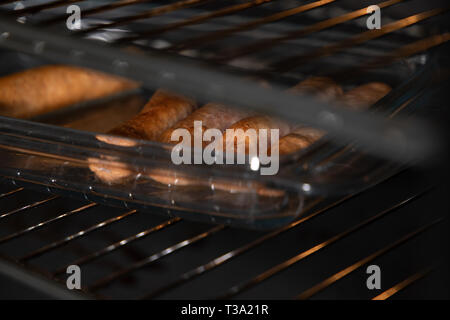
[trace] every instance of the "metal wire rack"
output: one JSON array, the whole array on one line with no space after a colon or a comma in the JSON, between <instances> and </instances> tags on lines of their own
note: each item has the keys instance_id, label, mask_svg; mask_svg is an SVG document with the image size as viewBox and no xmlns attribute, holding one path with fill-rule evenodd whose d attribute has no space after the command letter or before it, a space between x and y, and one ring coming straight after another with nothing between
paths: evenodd
<instances>
[{"instance_id":1,"label":"metal wire rack","mask_svg":"<svg viewBox=\"0 0 450 320\"><path fill-rule=\"evenodd\" d=\"M338 199L316 199L311 201L304 217L284 227L268 232L235 229L224 226L194 223L177 218L165 218L134 210L128 211L102 206L91 202L85 203L58 196L51 196L21 187L13 187L10 181L2 184L1 205L1 223L0 250L3 261L9 261L31 272L36 272L64 288L67 266L78 265L82 269L84 298L180 298L184 297L213 298L260 298L264 297L295 298L313 298L342 282L348 287L353 286L352 275L363 278L366 272L362 267L371 263L380 264L396 276L383 283L384 288L400 288L404 291L435 269L439 258L431 251L419 253L417 244L426 241L426 235L436 233L442 225L443 214L429 214L424 217L420 209L435 188L426 187L427 183L422 181L412 190L401 190L406 180L415 175L406 171L368 190ZM389 289L384 292L365 292L367 298L390 298L400 289ZM363 203L374 198L384 199L368 209ZM413 270L410 259L421 261L419 270ZM399 263L393 256L403 256L403 263ZM54 292L44 286L43 291L50 295ZM407 280L397 284L399 277ZM358 287L366 287L363 280Z\"/></svg>"}]
</instances>

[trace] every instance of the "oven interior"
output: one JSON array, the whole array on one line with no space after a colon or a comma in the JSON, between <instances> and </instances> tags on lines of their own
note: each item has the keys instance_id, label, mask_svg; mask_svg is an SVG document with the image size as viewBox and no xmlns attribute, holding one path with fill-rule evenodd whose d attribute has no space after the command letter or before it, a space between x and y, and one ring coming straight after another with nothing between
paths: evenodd
<instances>
[{"instance_id":1,"label":"oven interior","mask_svg":"<svg viewBox=\"0 0 450 320\"><path fill-rule=\"evenodd\" d=\"M389 169L369 183L353 185L342 191L315 195L306 199L301 216L272 230L254 230L230 226L219 219L196 221L155 208L114 205L104 197L84 197L83 193L63 192L57 186L36 184L34 180L11 174L3 174L0 186L0 243L1 297L63 298L210 299L357 299L448 298L447 279L447 186L444 161L440 160L433 167L407 166L383 161ZM83 31L69 32L65 27L67 1L2 1L1 13L25 25L63 32L68 37L91 39L109 47L145 54L182 57L185 64L205 63L216 70L290 86L308 75L331 75L346 87L372 80L383 81L398 89L377 107L388 114L399 112L429 120L438 127L445 122L449 63L446 43L449 39L444 2L392 1L378 2L382 9L383 24L393 24L393 31L381 30L380 35L366 34L366 14L355 10L371 5L370 1L255 1L203 1L187 0L164 4L154 1L72 1L82 8ZM35 120L39 123L62 125L84 130L106 132L114 121L107 121L101 129L95 121L96 113L116 115L125 102L131 112L137 112L152 91L145 89L102 101L96 101ZM36 43L20 44L15 52L7 39L0 70L3 75L50 61L61 62L58 55L36 49ZM81 266L83 274L83 289L79 291L66 290L67 267L71 265ZM383 273L381 290L367 290L367 265L379 265ZM320 163L342 151L342 146L333 145L311 158L311 164ZM125 72L120 64L109 69L119 74ZM445 160L445 150L438 154ZM415 21L403 20L411 15ZM353 154L344 154L343 161Z\"/></svg>"}]
</instances>

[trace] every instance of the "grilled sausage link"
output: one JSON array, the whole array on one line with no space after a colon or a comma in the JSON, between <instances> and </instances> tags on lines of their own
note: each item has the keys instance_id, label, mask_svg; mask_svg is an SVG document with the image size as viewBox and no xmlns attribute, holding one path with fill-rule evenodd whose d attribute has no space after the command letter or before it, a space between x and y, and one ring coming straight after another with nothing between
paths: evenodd
<instances>
[{"instance_id":1,"label":"grilled sausage link","mask_svg":"<svg viewBox=\"0 0 450 320\"><path fill-rule=\"evenodd\" d=\"M67 106L89 100L103 97L128 89L137 87L137 83L114 76L105 74L87 69L77 67L61 65L48 65L13 74L0 78L0 115L19 118L29 118Z\"/></svg>"},{"instance_id":2,"label":"grilled sausage link","mask_svg":"<svg viewBox=\"0 0 450 320\"><path fill-rule=\"evenodd\" d=\"M298 94L308 94L316 97L322 101L333 101L339 99L343 94L343 89L336 83L330 78L324 77L309 77L288 90L288 92Z\"/></svg>"},{"instance_id":3,"label":"grilled sausage link","mask_svg":"<svg viewBox=\"0 0 450 320\"><path fill-rule=\"evenodd\" d=\"M160 89L157 90L149 101L138 115L116 128L112 129L109 133L121 136L139 139L155 140L156 141L163 132L174 125L178 121L187 117L195 108L197 104L192 100Z\"/></svg>"},{"instance_id":4,"label":"grilled sausage link","mask_svg":"<svg viewBox=\"0 0 450 320\"><path fill-rule=\"evenodd\" d=\"M174 126L162 133L158 140L167 143L175 143L178 141L172 141L171 137L174 130L182 128L186 129L191 132L193 132L194 122L198 120L202 122L203 129L212 128L222 131L235 122L247 116L247 112L238 110L216 103L209 103L198 109L184 119L177 122Z\"/></svg>"},{"instance_id":5,"label":"grilled sausage link","mask_svg":"<svg viewBox=\"0 0 450 320\"><path fill-rule=\"evenodd\" d=\"M126 138L115 137L104 135L97 135L97 140L110 144L119 146L130 147L136 145L136 142L128 138L155 140L162 132L180 119L185 118L196 106L195 102L187 98L159 89L154 94L138 115L117 128L111 130L109 133L121 136ZM90 157L88 160L90 170L95 173L100 180L109 184L120 183L132 178L132 172L127 168L126 164L121 163L104 161Z\"/></svg>"},{"instance_id":6,"label":"grilled sausage link","mask_svg":"<svg viewBox=\"0 0 450 320\"><path fill-rule=\"evenodd\" d=\"M274 147L279 149L280 154L286 154L291 152L300 148L304 148L307 144L312 142L312 138L307 135L303 136L300 131L291 134L292 127L285 122L267 117L263 116L259 116L251 118L245 119L240 122L233 125L232 129L243 129L244 131L248 129L280 129L279 134L280 138L279 145ZM296 94L308 94L313 95L323 101L330 101L338 99L342 96L343 92L342 88L331 79L324 77L311 77L302 81L287 91ZM235 150L239 150L239 144L243 143L244 139L242 137L236 141L229 140L225 143L228 149L234 141L235 144ZM310 128L306 129L302 126L302 131L308 130L304 133L306 134L313 129L315 133L314 136L318 135L320 131ZM248 136L245 139L245 150L248 154L249 141ZM273 148L270 148L269 153L274 152Z\"/></svg>"},{"instance_id":7,"label":"grilled sausage link","mask_svg":"<svg viewBox=\"0 0 450 320\"><path fill-rule=\"evenodd\" d=\"M279 155L285 155L306 148L311 145L318 140L324 135L323 131L313 128L305 126L301 126L294 130L289 134L285 136L279 140L278 151ZM271 153L274 150L270 150Z\"/></svg>"},{"instance_id":8,"label":"grilled sausage link","mask_svg":"<svg viewBox=\"0 0 450 320\"><path fill-rule=\"evenodd\" d=\"M226 106L214 103L210 103L196 110L191 115L177 123L173 127L162 134L159 140L162 142L173 143L177 143L177 141L171 141L172 132L176 129L181 128L187 129L193 135L194 121L202 121L202 130L211 128L220 130L222 131L250 114L244 111L236 110ZM260 196L271 197L280 197L286 195L283 191L267 188L263 185L256 182L243 185L239 182L231 181L215 181L214 186L215 190L219 190L230 193L255 193ZM167 169L153 169L147 176L155 181L164 185L184 187L189 186L201 186L210 187L207 181L193 177L184 177L177 175L174 171Z\"/></svg>"},{"instance_id":9,"label":"grilled sausage link","mask_svg":"<svg viewBox=\"0 0 450 320\"><path fill-rule=\"evenodd\" d=\"M234 134L230 136L227 130L224 136L224 151L228 152L232 147L234 151L239 153L243 151L248 154L251 141L247 130L251 129L255 130L257 146L259 149L259 143L258 138L260 130L263 129L267 130L267 137L266 146L270 147L271 135L270 130L275 129L279 130L279 137L282 137L290 132L290 125L287 123L281 120L267 116L253 116L241 120L233 124L229 129L234 130Z\"/></svg>"},{"instance_id":10,"label":"grilled sausage link","mask_svg":"<svg viewBox=\"0 0 450 320\"><path fill-rule=\"evenodd\" d=\"M346 92L342 97L337 96L333 98L340 102L346 107L356 110L366 109L378 101L390 92L391 88L386 84L377 82L374 82L359 86ZM304 126L301 126L292 133L279 140L279 154L283 155L296 152L307 147L321 138L325 133L320 130ZM328 81L320 81L316 84L320 87ZM308 83L308 88L310 83L314 84L317 82L313 81ZM337 92L336 90L332 90L332 92Z\"/></svg>"},{"instance_id":11,"label":"grilled sausage link","mask_svg":"<svg viewBox=\"0 0 450 320\"><path fill-rule=\"evenodd\" d=\"M377 102L391 91L393 89L388 85L383 83L377 82L372 82L354 88L346 92L342 98L340 102L345 106L352 109L365 109L370 107Z\"/></svg>"}]
</instances>

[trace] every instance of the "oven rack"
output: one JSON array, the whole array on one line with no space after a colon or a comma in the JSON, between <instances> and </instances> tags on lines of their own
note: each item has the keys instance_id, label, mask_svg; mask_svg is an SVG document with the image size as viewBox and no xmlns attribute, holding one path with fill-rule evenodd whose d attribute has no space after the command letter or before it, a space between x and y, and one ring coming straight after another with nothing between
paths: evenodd
<instances>
[{"instance_id":1,"label":"oven rack","mask_svg":"<svg viewBox=\"0 0 450 320\"><path fill-rule=\"evenodd\" d=\"M367 190L336 199L315 199L308 203L308 209L303 217L283 227L267 232L231 228L226 226L194 223L178 218L149 217L143 212L108 207L87 201L82 202L62 196L43 193L17 179L2 181L0 222L2 226L0 236L1 272L11 275L11 270L21 270L28 276L20 278L26 282L32 277L39 286L43 293L58 298L136 298L140 299L177 298L260 298L309 299L329 297L340 298L388 299L429 277L439 270L439 256L431 246L440 246L435 241L447 223L443 213L434 211L429 199L441 191L424 178L407 170ZM383 290L373 292L365 288L365 268L371 264L378 264L388 275L383 280ZM82 291L64 291L68 265L79 265L82 271ZM375 198L382 199L370 208L364 205ZM404 186L408 180L417 182L416 187Z\"/></svg>"}]
</instances>

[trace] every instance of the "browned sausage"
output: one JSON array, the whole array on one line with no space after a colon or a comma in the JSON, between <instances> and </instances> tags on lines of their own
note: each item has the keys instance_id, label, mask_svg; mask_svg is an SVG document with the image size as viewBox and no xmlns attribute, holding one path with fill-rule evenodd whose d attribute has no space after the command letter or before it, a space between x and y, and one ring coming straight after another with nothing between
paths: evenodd
<instances>
[{"instance_id":1,"label":"browned sausage","mask_svg":"<svg viewBox=\"0 0 450 320\"><path fill-rule=\"evenodd\" d=\"M234 152L240 152L240 150L245 150L245 154L249 152L250 139L246 132L249 129L254 129L258 139L259 130L263 129L267 129L267 139L266 146L270 148L270 143L271 139L270 132L271 129L279 129L279 138L289 133L290 129L290 125L287 123L281 120L267 116L253 116L241 120L233 124L229 129L235 130L232 136L228 135L228 129L224 136L224 143L223 143L225 152L229 151L234 146ZM235 131L241 129L243 132ZM259 147L259 142L257 146Z\"/></svg>"},{"instance_id":2,"label":"browned sausage","mask_svg":"<svg viewBox=\"0 0 450 320\"><path fill-rule=\"evenodd\" d=\"M157 140L160 135L178 121L187 117L196 107L196 103L192 100L160 89L156 91L152 97L139 114L133 118L118 127L113 129L109 133L121 136L140 139Z\"/></svg>"},{"instance_id":3,"label":"browned sausage","mask_svg":"<svg viewBox=\"0 0 450 320\"><path fill-rule=\"evenodd\" d=\"M301 128L308 135L304 136L300 133L296 133L290 134L291 128L288 124L282 121L262 116L242 120L240 123L238 123L232 126L233 129L240 128L244 130L252 128L256 130L264 128L267 129L274 129L278 128L280 130L279 134L280 138L278 151L279 149L280 154L286 154L304 147L312 141L304 127ZM308 94L313 95L324 101L330 101L338 99L342 96L343 92L342 88L331 79L324 77L310 77L299 83L287 91L296 94ZM245 143L245 149L248 153L248 137ZM238 148L237 142L235 142L235 148ZM306 129L310 131L315 129ZM269 153L274 152L271 149ZM315 130L317 135L319 133ZM266 145L270 148L269 144Z\"/></svg>"},{"instance_id":4,"label":"browned sausage","mask_svg":"<svg viewBox=\"0 0 450 320\"><path fill-rule=\"evenodd\" d=\"M0 115L21 118L28 118L48 112L77 103L93 99L97 99L103 97L131 88L137 87L137 83L121 78L87 69L77 67L61 65L48 65L13 74L0 78Z\"/></svg>"},{"instance_id":5,"label":"browned sausage","mask_svg":"<svg viewBox=\"0 0 450 320\"><path fill-rule=\"evenodd\" d=\"M323 101L332 101L336 100L341 97L343 93L343 89L336 83L332 79L325 77L310 77L300 82L295 86L289 89L288 92L292 93L301 94L307 94L312 95Z\"/></svg>"},{"instance_id":6,"label":"browned sausage","mask_svg":"<svg viewBox=\"0 0 450 320\"><path fill-rule=\"evenodd\" d=\"M195 107L195 102L187 98L160 89L155 92L152 97L137 116L109 132L111 134L115 134L126 138L108 136L109 135L97 135L97 139L103 142L114 145L128 147L136 146L136 142L128 138L155 140L162 132L180 119L185 118ZM91 157L88 161L90 170L95 173L98 178L104 182L110 184L123 182L132 178L132 172L128 169L126 164L122 163L103 161Z\"/></svg>"},{"instance_id":7,"label":"browned sausage","mask_svg":"<svg viewBox=\"0 0 450 320\"><path fill-rule=\"evenodd\" d=\"M357 110L367 108L369 107L385 96L391 89L389 86L383 83L374 82L359 86L345 93L342 97L336 96L336 100L341 102L345 106ZM300 127L292 133L279 140L279 154L284 155L298 151L307 147L322 137L325 133L320 130L304 126ZM317 84L319 88L328 81L320 81L318 82L314 81L309 84ZM338 92L335 89L334 92Z\"/></svg>"},{"instance_id":8,"label":"browned sausage","mask_svg":"<svg viewBox=\"0 0 450 320\"><path fill-rule=\"evenodd\" d=\"M177 143L170 139L172 133L175 129L182 128L186 129L193 135L194 121L202 121L202 129L214 128L222 131L249 114L244 111L235 110L226 106L214 103L210 103L198 109L185 119L179 122L161 136L160 141L171 143ZM259 183L248 183L244 185L237 181L217 181L213 183L215 189L227 192L234 193L238 192L243 193L251 193L256 192L258 195L268 197L279 197L284 196L285 192L274 189L270 189ZM170 169L152 169L147 176L153 180L164 185L171 186L199 186L210 187L208 181L191 176L185 177L181 177ZM267 122L274 123L268 117Z\"/></svg>"},{"instance_id":9,"label":"browned sausage","mask_svg":"<svg viewBox=\"0 0 450 320\"><path fill-rule=\"evenodd\" d=\"M278 151L280 155L285 155L305 148L309 146L321 138L324 134L324 132L314 128L303 126L305 127L300 127L294 130L289 134L285 136L281 139L279 141Z\"/></svg>"},{"instance_id":10,"label":"browned sausage","mask_svg":"<svg viewBox=\"0 0 450 320\"><path fill-rule=\"evenodd\" d=\"M362 109L370 107L390 92L393 89L388 85L383 83L377 82L372 82L354 88L346 92L342 98L341 103L345 106L354 109Z\"/></svg>"},{"instance_id":11,"label":"browned sausage","mask_svg":"<svg viewBox=\"0 0 450 320\"><path fill-rule=\"evenodd\" d=\"M167 143L175 143L178 141L172 141L171 138L173 131L177 129L182 128L192 131L194 126L194 121L201 121L204 129L208 128L217 129L222 131L235 122L247 116L248 112L237 110L221 104L213 103L209 103L198 109L184 119L177 122L174 126L162 133L158 140Z\"/></svg>"}]
</instances>

